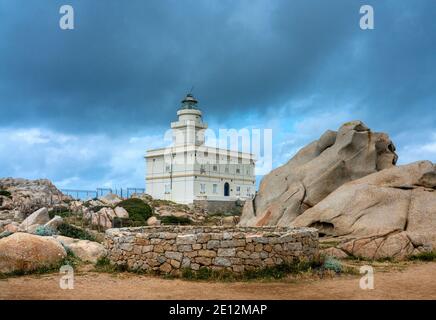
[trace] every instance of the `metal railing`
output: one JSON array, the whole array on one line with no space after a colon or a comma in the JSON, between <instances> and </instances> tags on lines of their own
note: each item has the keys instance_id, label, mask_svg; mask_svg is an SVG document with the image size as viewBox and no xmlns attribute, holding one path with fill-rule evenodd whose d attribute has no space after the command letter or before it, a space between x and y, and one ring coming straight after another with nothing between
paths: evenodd
<instances>
[{"instance_id":1,"label":"metal railing","mask_svg":"<svg viewBox=\"0 0 436 320\"><path fill-rule=\"evenodd\" d=\"M132 194L137 193L145 193L145 188L98 188L95 190L91 190L69 189L60 189L63 194L71 196L75 199L86 200L102 197L108 194L115 194L124 199L129 198Z\"/></svg>"}]
</instances>

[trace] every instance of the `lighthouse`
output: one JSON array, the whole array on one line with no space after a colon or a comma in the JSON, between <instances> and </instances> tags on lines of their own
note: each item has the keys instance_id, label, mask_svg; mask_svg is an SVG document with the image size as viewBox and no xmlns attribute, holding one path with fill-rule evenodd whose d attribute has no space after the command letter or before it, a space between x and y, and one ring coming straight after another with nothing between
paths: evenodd
<instances>
[{"instance_id":1,"label":"lighthouse","mask_svg":"<svg viewBox=\"0 0 436 320\"><path fill-rule=\"evenodd\" d=\"M208 127L207 123L203 122L203 115L197 100L190 92L182 101L177 113L178 120L171 123L172 137L172 145L164 148L148 150L145 157L147 170L146 177L146 192L156 199L168 200L184 204L194 204L198 202L211 204L215 207L219 207L223 203L249 199L253 198L255 191L255 159L253 155L235 150L224 149L205 145L205 132Z\"/></svg>"}]
</instances>

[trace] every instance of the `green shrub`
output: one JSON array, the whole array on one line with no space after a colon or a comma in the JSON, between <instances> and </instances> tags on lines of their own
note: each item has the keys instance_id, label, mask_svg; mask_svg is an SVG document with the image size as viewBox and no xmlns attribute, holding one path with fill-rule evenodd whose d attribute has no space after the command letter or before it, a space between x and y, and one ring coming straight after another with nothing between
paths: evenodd
<instances>
[{"instance_id":1,"label":"green shrub","mask_svg":"<svg viewBox=\"0 0 436 320\"><path fill-rule=\"evenodd\" d=\"M410 257L409 259L411 260L428 261L432 261L436 260L436 252L423 252L418 254L417 254Z\"/></svg>"},{"instance_id":2,"label":"green shrub","mask_svg":"<svg viewBox=\"0 0 436 320\"><path fill-rule=\"evenodd\" d=\"M108 258L106 257L100 257L97 261L95 265L95 271L100 272L110 273L119 272L125 272L128 270L127 269L126 265L122 265L112 264Z\"/></svg>"},{"instance_id":3,"label":"green shrub","mask_svg":"<svg viewBox=\"0 0 436 320\"><path fill-rule=\"evenodd\" d=\"M38 226L35 231L35 235L44 236L52 236L56 234L57 233L56 230L53 229L49 227L43 226Z\"/></svg>"},{"instance_id":4,"label":"green shrub","mask_svg":"<svg viewBox=\"0 0 436 320\"><path fill-rule=\"evenodd\" d=\"M91 206L93 207L89 207L90 211L97 212L101 210L103 208L107 206Z\"/></svg>"},{"instance_id":5,"label":"green shrub","mask_svg":"<svg viewBox=\"0 0 436 320\"><path fill-rule=\"evenodd\" d=\"M297 274L315 269L319 269L322 265L317 261L307 262L303 261L299 262L298 261L291 263L285 263L275 266L256 269L246 270L241 274L236 274L227 270L215 270L205 267L201 267L197 272L190 269L183 269L181 274L182 278L189 280L208 280L227 281L240 280L269 279L280 279L290 274Z\"/></svg>"},{"instance_id":6,"label":"green shrub","mask_svg":"<svg viewBox=\"0 0 436 320\"><path fill-rule=\"evenodd\" d=\"M148 221L146 220L151 217L153 212L152 208L150 206L140 199L134 198L130 198L132 199L127 199L120 202L117 206L122 207L129 213L129 219L135 221L139 221L144 222Z\"/></svg>"},{"instance_id":7,"label":"green shrub","mask_svg":"<svg viewBox=\"0 0 436 320\"><path fill-rule=\"evenodd\" d=\"M10 192L6 190L0 190L0 194L1 196L5 196L9 198L10 198L12 197Z\"/></svg>"},{"instance_id":8,"label":"green shrub","mask_svg":"<svg viewBox=\"0 0 436 320\"><path fill-rule=\"evenodd\" d=\"M190 209L188 205L178 203L168 200L157 199L153 199L150 204L154 207L167 206L169 206L178 210L183 211L189 211Z\"/></svg>"},{"instance_id":9,"label":"green shrub","mask_svg":"<svg viewBox=\"0 0 436 320\"><path fill-rule=\"evenodd\" d=\"M114 217L113 220L113 227L116 228L133 227L137 227L146 225L146 221L135 221L131 219L127 218Z\"/></svg>"},{"instance_id":10,"label":"green shrub","mask_svg":"<svg viewBox=\"0 0 436 320\"><path fill-rule=\"evenodd\" d=\"M261 278L267 278L280 279L290 274L297 274L308 271L314 268L317 268L321 265L316 261L309 262L303 261L297 261L290 263L283 263L279 265L257 269L247 270L243 273L243 277L245 280L249 280Z\"/></svg>"},{"instance_id":11,"label":"green shrub","mask_svg":"<svg viewBox=\"0 0 436 320\"><path fill-rule=\"evenodd\" d=\"M331 257L327 257L324 262L323 267L324 269L329 270L335 271L336 273L340 273L342 270L342 265L340 261L336 259Z\"/></svg>"},{"instance_id":12,"label":"green shrub","mask_svg":"<svg viewBox=\"0 0 436 320\"><path fill-rule=\"evenodd\" d=\"M165 216L160 218L162 224L168 224L183 225L187 225L192 224L192 222L189 218L185 217L167 216Z\"/></svg>"},{"instance_id":13,"label":"green shrub","mask_svg":"<svg viewBox=\"0 0 436 320\"><path fill-rule=\"evenodd\" d=\"M202 267L197 271L196 275L196 279L203 280L205 280L210 279L213 273L211 269L206 267Z\"/></svg>"},{"instance_id":14,"label":"green shrub","mask_svg":"<svg viewBox=\"0 0 436 320\"><path fill-rule=\"evenodd\" d=\"M2 231L4 232L0 233L0 239L3 238L7 237L13 234L12 232L8 231Z\"/></svg>"},{"instance_id":15,"label":"green shrub","mask_svg":"<svg viewBox=\"0 0 436 320\"><path fill-rule=\"evenodd\" d=\"M66 208L62 210L60 210L54 209L49 212L49 216L51 220L52 219L56 216L61 216L59 217L65 218L71 216L73 213Z\"/></svg>"},{"instance_id":16,"label":"green shrub","mask_svg":"<svg viewBox=\"0 0 436 320\"><path fill-rule=\"evenodd\" d=\"M58 228L58 234L64 236L78 239L85 240L96 241L94 236L85 230L79 228L72 225L66 223L62 223Z\"/></svg>"}]
</instances>

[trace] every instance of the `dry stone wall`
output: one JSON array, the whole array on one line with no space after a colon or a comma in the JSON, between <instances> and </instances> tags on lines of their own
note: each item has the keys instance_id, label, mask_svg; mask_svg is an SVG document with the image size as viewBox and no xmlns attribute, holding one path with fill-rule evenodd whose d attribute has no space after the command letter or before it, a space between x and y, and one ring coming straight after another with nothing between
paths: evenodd
<instances>
[{"instance_id":1,"label":"dry stone wall","mask_svg":"<svg viewBox=\"0 0 436 320\"><path fill-rule=\"evenodd\" d=\"M203 267L219 270L224 269L239 273L245 270L266 267L301 260L312 260L318 253L318 231L313 228L248 227L243 228L208 227L186 226L162 226L160 227L149 227L110 229L106 231L105 243L111 263L126 267L130 270L153 271L175 274L186 268L196 271Z\"/></svg>"}]
</instances>

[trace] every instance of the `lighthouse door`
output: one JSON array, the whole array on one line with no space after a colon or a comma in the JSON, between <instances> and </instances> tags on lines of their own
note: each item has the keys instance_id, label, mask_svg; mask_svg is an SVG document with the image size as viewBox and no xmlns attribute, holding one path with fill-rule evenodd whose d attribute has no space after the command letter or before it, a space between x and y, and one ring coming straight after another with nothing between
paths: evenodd
<instances>
[{"instance_id":1,"label":"lighthouse door","mask_svg":"<svg viewBox=\"0 0 436 320\"><path fill-rule=\"evenodd\" d=\"M224 185L224 196L229 196L230 190L229 182L228 184L227 181Z\"/></svg>"}]
</instances>

